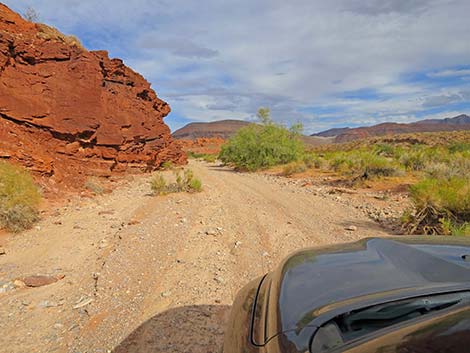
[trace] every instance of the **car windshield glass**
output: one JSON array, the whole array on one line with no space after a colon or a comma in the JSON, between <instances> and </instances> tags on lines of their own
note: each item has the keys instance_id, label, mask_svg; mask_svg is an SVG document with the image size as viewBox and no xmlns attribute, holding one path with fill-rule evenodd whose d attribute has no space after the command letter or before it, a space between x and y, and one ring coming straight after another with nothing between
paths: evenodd
<instances>
[{"instance_id":1,"label":"car windshield glass","mask_svg":"<svg viewBox=\"0 0 470 353\"><path fill-rule=\"evenodd\" d=\"M343 344L354 339L383 328L408 320L464 302L470 302L470 292L459 292L450 294L429 296L404 300L376 305L342 314L331 320L318 329L312 341L311 353L326 352Z\"/></svg>"}]
</instances>

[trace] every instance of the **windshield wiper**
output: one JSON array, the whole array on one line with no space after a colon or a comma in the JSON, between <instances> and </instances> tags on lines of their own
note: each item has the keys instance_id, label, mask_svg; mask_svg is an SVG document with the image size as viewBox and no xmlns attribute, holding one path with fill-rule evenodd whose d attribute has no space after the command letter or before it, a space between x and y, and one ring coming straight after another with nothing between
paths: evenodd
<instances>
[{"instance_id":1,"label":"windshield wiper","mask_svg":"<svg viewBox=\"0 0 470 353\"><path fill-rule=\"evenodd\" d=\"M385 304L376 306L344 316L342 323L348 330L354 331L359 329L363 329L368 326L386 326L437 310L441 310L459 303L464 299L460 296L450 295L430 297L402 302Z\"/></svg>"},{"instance_id":2,"label":"windshield wiper","mask_svg":"<svg viewBox=\"0 0 470 353\"><path fill-rule=\"evenodd\" d=\"M376 305L342 314L321 326L316 332L311 346L318 352L326 352L351 340L384 328L433 312L445 309L458 304L470 302L470 292L459 292L461 293L441 294L424 297L403 300Z\"/></svg>"}]
</instances>

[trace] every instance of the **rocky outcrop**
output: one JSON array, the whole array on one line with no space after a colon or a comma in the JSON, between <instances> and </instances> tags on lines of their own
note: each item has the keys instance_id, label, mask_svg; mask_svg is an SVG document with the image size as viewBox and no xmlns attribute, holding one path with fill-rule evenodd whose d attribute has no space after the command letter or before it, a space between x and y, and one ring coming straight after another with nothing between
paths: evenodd
<instances>
[{"instance_id":1,"label":"rocky outcrop","mask_svg":"<svg viewBox=\"0 0 470 353\"><path fill-rule=\"evenodd\" d=\"M169 105L158 97L144 78L123 64L122 60L109 58L106 51L86 51L74 36L66 36L49 26L27 22L0 2L0 158L5 158L23 164L39 175L51 177L56 182L67 182L73 185L76 179L82 179L88 175L108 176L112 173L130 170L152 170L158 168L165 160L183 164L187 160L183 151L173 143L170 132L163 119L170 111Z\"/></svg>"}]
</instances>

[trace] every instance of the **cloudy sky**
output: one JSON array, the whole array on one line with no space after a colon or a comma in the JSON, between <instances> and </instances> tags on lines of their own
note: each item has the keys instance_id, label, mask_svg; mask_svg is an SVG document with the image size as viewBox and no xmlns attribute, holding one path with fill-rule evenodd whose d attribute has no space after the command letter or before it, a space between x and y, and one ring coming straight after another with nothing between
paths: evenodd
<instances>
[{"instance_id":1,"label":"cloudy sky","mask_svg":"<svg viewBox=\"0 0 470 353\"><path fill-rule=\"evenodd\" d=\"M253 119L259 106L270 106L274 120L287 124L300 121L310 133L334 127L369 125L386 121L408 122L425 118L448 117L470 111L470 1L464 0L175 0L2 0L11 8L23 14L29 6L36 10L42 22L55 26L65 33L77 35L88 49L107 49L112 57L119 57L149 80L159 96L170 103L173 111L165 120L173 130L190 121L208 121L226 119Z\"/></svg>"}]
</instances>

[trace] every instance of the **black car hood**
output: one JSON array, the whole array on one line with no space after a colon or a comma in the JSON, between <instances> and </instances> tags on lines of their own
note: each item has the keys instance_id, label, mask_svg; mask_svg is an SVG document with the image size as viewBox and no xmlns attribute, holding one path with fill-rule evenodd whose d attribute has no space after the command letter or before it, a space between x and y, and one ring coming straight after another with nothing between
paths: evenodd
<instances>
[{"instance_id":1,"label":"black car hood","mask_svg":"<svg viewBox=\"0 0 470 353\"><path fill-rule=\"evenodd\" d=\"M461 255L470 254L470 241L465 239L462 242L450 239L422 237L389 240L380 238L366 239L355 243L327 248L310 249L299 252L287 258L277 271L269 275L269 309L265 312L272 316L266 319L266 341L280 333L288 333L294 342L296 336L302 336L302 330L307 327L314 327L333 317L338 310L353 310L355 306L361 307L366 303L382 302L388 298L392 300L412 296L470 288L470 263L465 261Z\"/></svg>"}]
</instances>

